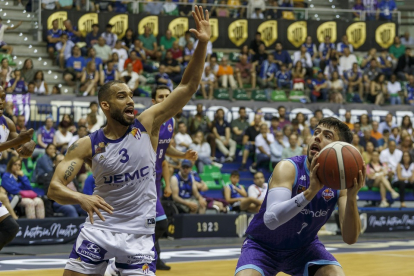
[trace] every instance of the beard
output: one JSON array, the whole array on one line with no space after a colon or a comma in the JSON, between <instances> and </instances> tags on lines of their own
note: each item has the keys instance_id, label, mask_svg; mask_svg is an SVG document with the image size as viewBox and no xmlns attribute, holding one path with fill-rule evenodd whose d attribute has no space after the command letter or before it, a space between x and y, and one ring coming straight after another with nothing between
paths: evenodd
<instances>
[{"instance_id":1,"label":"beard","mask_svg":"<svg viewBox=\"0 0 414 276\"><path fill-rule=\"evenodd\" d=\"M111 118L115 120L121 124L121 125L125 126L129 126L133 124L133 120L130 122L124 118L123 114L124 114L123 112L117 109L117 110L110 109L110 114Z\"/></svg>"},{"instance_id":2,"label":"beard","mask_svg":"<svg viewBox=\"0 0 414 276\"><path fill-rule=\"evenodd\" d=\"M311 163L313 159L314 158L310 156L310 146L308 146L307 151L307 158L310 164Z\"/></svg>"}]
</instances>

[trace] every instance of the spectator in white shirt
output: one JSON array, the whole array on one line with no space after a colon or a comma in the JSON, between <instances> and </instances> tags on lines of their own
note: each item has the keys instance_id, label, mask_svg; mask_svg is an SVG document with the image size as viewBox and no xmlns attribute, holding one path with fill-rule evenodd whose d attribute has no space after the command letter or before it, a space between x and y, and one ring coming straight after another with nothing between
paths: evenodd
<instances>
[{"instance_id":1,"label":"spectator in white shirt","mask_svg":"<svg viewBox=\"0 0 414 276\"><path fill-rule=\"evenodd\" d=\"M50 10L54 10L56 7L56 2L58 1L54 0L41 0L41 5L43 9Z\"/></svg>"},{"instance_id":2,"label":"spectator in white shirt","mask_svg":"<svg viewBox=\"0 0 414 276\"><path fill-rule=\"evenodd\" d=\"M134 91L138 88L139 82L139 77L138 73L134 72L132 63L129 63L127 66L126 70L122 72L121 77L126 84L127 82L128 87L133 91Z\"/></svg>"},{"instance_id":3,"label":"spectator in white shirt","mask_svg":"<svg viewBox=\"0 0 414 276\"><path fill-rule=\"evenodd\" d=\"M399 81L397 81L397 78L395 74L394 73L391 77L390 81L387 84L387 89L389 98L390 96L390 101L391 105L401 104L402 103L399 94L402 90L402 89L401 85Z\"/></svg>"},{"instance_id":4,"label":"spectator in white shirt","mask_svg":"<svg viewBox=\"0 0 414 276\"><path fill-rule=\"evenodd\" d=\"M213 93L216 82L216 79L213 73L212 74L209 66L206 66L203 73L199 87L199 88L201 91L203 98L206 99L212 100L213 98ZM207 96L206 90L208 91L208 95Z\"/></svg>"},{"instance_id":5,"label":"spectator in white shirt","mask_svg":"<svg viewBox=\"0 0 414 276\"><path fill-rule=\"evenodd\" d=\"M332 73L335 71L337 71L341 78L343 77L343 71L341 66L340 66L337 58L333 58L332 60L331 58L330 64L325 67L324 74L327 80L332 78ZM351 67L352 69L352 66Z\"/></svg>"},{"instance_id":6,"label":"spectator in white shirt","mask_svg":"<svg viewBox=\"0 0 414 276\"><path fill-rule=\"evenodd\" d=\"M301 155L303 149L299 146L298 145L298 135L294 133L292 133L289 137L289 144L290 146L283 149L282 156L282 160L285 159Z\"/></svg>"},{"instance_id":7,"label":"spectator in white shirt","mask_svg":"<svg viewBox=\"0 0 414 276\"><path fill-rule=\"evenodd\" d=\"M106 43L109 47L114 48L117 40L118 40L118 38L116 34L112 33L112 31L113 25L109 24L107 24L106 27L106 31L101 34L101 36L105 39Z\"/></svg>"},{"instance_id":8,"label":"spectator in white shirt","mask_svg":"<svg viewBox=\"0 0 414 276\"><path fill-rule=\"evenodd\" d=\"M381 151L380 156L380 162L383 163L387 164L388 168L390 169L389 173L389 177L394 177L396 170L397 166L401 160L403 153L402 151L396 148L396 143L393 139L388 142L388 148Z\"/></svg>"},{"instance_id":9,"label":"spectator in white shirt","mask_svg":"<svg viewBox=\"0 0 414 276\"><path fill-rule=\"evenodd\" d=\"M260 134L257 135L255 139L256 155L256 163L254 163L250 166L249 170L253 173L257 172L256 169L262 165L264 164L268 164L270 161L271 153L270 149L270 145L274 142L274 138L273 134L270 133L268 127L266 123L262 123L260 126Z\"/></svg>"},{"instance_id":10,"label":"spectator in white shirt","mask_svg":"<svg viewBox=\"0 0 414 276\"><path fill-rule=\"evenodd\" d=\"M174 137L176 144L176 149L182 152L186 152L189 148L192 142L193 142L189 134L187 134L187 127L184 122L179 122L178 125L178 132Z\"/></svg>"},{"instance_id":11,"label":"spectator in white shirt","mask_svg":"<svg viewBox=\"0 0 414 276\"><path fill-rule=\"evenodd\" d=\"M407 30L404 35L400 40L401 44L405 45L406 46L413 46L414 44L414 38L410 36L410 34Z\"/></svg>"},{"instance_id":12,"label":"spectator in white shirt","mask_svg":"<svg viewBox=\"0 0 414 276\"><path fill-rule=\"evenodd\" d=\"M206 56L206 60L210 60L210 58L213 53L213 46L211 41L209 40L207 44ZM196 40L193 45L193 48L196 49L198 44L198 40Z\"/></svg>"},{"instance_id":13,"label":"spectator in white shirt","mask_svg":"<svg viewBox=\"0 0 414 276\"><path fill-rule=\"evenodd\" d=\"M206 142L204 138L204 134L202 131L198 131L194 136L194 138L189 148L192 150L196 151L198 154L198 158L196 162L197 167L199 173L203 173L204 166L207 165L212 165L220 168L224 165L214 162L212 162L211 153L211 149L210 144Z\"/></svg>"},{"instance_id":14,"label":"spectator in white shirt","mask_svg":"<svg viewBox=\"0 0 414 276\"><path fill-rule=\"evenodd\" d=\"M397 125L393 123L393 115L390 113L389 112L386 116L385 121L384 121L379 124L379 128L378 130L382 135L384 131L386 129L391 133L392 128L397 127L398 127Z\"/></svg>"},{"instance_id":15,"label":"spectator in white shirt","mask_svg":"<svg viewBox=\"0 0 414 276\"><path fill-rule=\"evenodd\" d=\"M312 68L313 64L311 55L309 54L305 45L302 45L300 49L300 51L296 51L294 54L293 63L294 67L298 61L301 61L303 66L306 68Z\"/></svg>"},{"instance_id":16,"label":"spectator in white shirt","mask_svg":"<svg viewBox=\"0 0 414 276\"><path fill-rule=\"evenodd\" d=\"M265 178L262 172L256 172L254 176L254 184L249 186L248 189L248 197L254 198L259 200L263 202L264 199L266 195L268 187L268 183L265 183Z\"/></svg>"},{"instance_id":17,"label":"spectator in white shirt","mask_svg":"<svg viewBox=\"0 0 414 276\"><path fill-rule=\"evenodd\" d=\"M283 134L281 131L277 131L274 133L275 139L275 140L270 146L271 153L271 157L272 167L275 167L279 161L280 162L282 159L282 155L284 147L285 149L285 145L283 142Z\"/></svg>"},{"instance_id":18,"label":"spectator in white shirt","mask_svg":"<svg viewBox=\"0 0 414 276\"><path fill-rule=\"evenodd\" d=\"M128 59L128 53L122 46L122 42L121 40L117 40L115 44L115 46L112 50L112 53L117 53L118 55L118 71L123 71L125 61Z\"/></svg>"},{"instance_id":19,"label":"spectator in white shirt","mask_svg":"<svg viewBox=\"0 0 414 276\"><path fill-rule=\"evenodd\" d=\"M353 53L352 55L349 47L344 47L343 51L343 55L339 60L339 64L344 73L352 69L354 63L357 63L357 59L355 55Z\"/></svg>"},{"instance_id":20,"label":"spectator in white shirt","mask_svg":"<svg viewBox=\"0 0 414 276\"><path fill-rule=\"evenodd\" d=\"M59 125L58 131L56 131L53 142L53 144L55 144L57 149L62 153L66 152L68 145L71 140L73 136L73 134L72 133L68 131L69 125L70 124L66 121L61 121Z\"/></svg>"}]
</instances>

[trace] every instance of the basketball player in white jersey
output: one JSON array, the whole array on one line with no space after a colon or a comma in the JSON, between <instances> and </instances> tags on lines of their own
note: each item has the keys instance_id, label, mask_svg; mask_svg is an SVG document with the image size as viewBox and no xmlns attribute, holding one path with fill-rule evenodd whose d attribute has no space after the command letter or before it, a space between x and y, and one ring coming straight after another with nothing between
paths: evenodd
<instances>
[{"instance_id":1,"label":"basketball player in white jersey","mask_svg":"<svg viewBox=\"0 0 414 276\"><path fill-rule=\"evenodd\" d=\"M17 133L15 124L12 120L4 116L3 116L6 94L3 88L0 85L0 157L2 151L12 148L16 148L20 156L24 158L26 157L30 157L34 150L36 143L31 140L34 130L30 129L19 134ZM19 230L19 226L16 222L10 215L4 204L0 200L0 250L7 244L13 240ZM9 204L9 201L4 203Z\"/></svg>"},{"instance_id":2,"label":"basketball player in white jersey","mask_svg":"<svg viewBox=\"0 0 414 276\"><path fill-rule=\"evenodd\" d=\"M189 30L198 38L199 43L179 85L168 98L161 103L153 106L142 113L135 120L134 111L133 93L127 85L119 81L109 82L102 87L98 94L99 103L107 119L107 125L89 136L80 139L69 148L64 160L57 166L47 196L61 204L79 204L89 214L74 246L64 272L63 276L94 275L103 275L109 258L115 257L117 267L122 275L155 275L155 266L152 262L155 258L153 237L155 225L155 206L157 198L155 184L155 164L160 126L178 112L191 98L196 91L202 76L207 45L210 38L210 28L208 12L205 17L201 7L196 7L193 13L196 29ZM78 172L84 161L91 166L95 180L96 186L92 196L75 192L66 187Z\"/></svg>"}]
</instances>

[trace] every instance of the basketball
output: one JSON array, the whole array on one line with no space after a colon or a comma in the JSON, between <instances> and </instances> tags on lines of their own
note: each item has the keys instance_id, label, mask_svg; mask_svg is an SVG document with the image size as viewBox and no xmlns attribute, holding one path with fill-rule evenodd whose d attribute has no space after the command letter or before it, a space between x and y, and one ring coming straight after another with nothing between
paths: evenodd
<instances>
[{"instance_id":1,"label":"basketball","mask_svg":"<svg viewBox=\"0 0 414 276\"><path fill-rule=\"evenodd\" d=\"M352 187L354 184L354 178L358 179L359 170L363 170L363 159L359 151L355 147L348 143L344 142L334 142L325 147L320 153L317 161L320 165L317 171L317 175L322 184L330 188L338 190L346 189Z\"/></svg>"}]
</instances>

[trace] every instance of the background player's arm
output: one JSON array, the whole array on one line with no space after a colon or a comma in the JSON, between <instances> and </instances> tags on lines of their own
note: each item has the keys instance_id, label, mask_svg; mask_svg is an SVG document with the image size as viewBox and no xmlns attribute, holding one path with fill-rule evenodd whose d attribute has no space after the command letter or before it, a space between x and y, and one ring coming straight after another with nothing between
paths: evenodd
<instances>
[{"instance_id":1,"label":"background player's arm","mask_svg":"<svg viewBox=\"0 0 414 276\"><path fill-rule=\"evenodd\" d=\"M165 182L164 195L166 197L170 197L172 193L171 189L170 180L170 172L169 168L168 163L165 159L162 163L162 177L163 177Z\"/></svg>"},{"instance_id":2,"label":"background player's arm","mask_svg":"<svg viewBox=\"0 0 414 276\"><path fill-rule=\"evenodd\" d=\"M360 189L364 186L366 174L366 168L364 164L362 172L360 171L358 180L354 179L354 186L346 190L341 190L340 195L338 201L338 206L340 222L342 236L345 243L349 244L353 244L357 242L360 232L361 226L359 214L357 204L357 194Z\"/></svg>"},{"instance_id":3,"label":"background player's arm","mask_svg":"<svg viewBox=\"0 0 414 276\"><path fill-rule=\"evenodd\" d=\"M29 139L31 140L19 145L21 146L15 150L19 153L20 157L26 158L31 156L35 148L36 144L33 140ZM15 139L19 137L19 134L17 133L15 125L13 121L9 118L4 116L7 122L8 127L10 132L7 141L10 141ZM33 131L31 128L29 131ZM33 132L30 133L33 134Z\"/></svg>"},{"instance_id":4,"label":"background player's arm","mask_svg":"<svg viewBox=\"0 0 414 276\"><path fill-rule=\"evenodd\" d=\"M209 19L208 11L206 11L206 17L204 17L204 13L201 7L196 6L193 15L196 25L196 29L189 29L196 36L199 41L190 62L187 67L180 83L170 96L161 103L154 105L150 108L142 113L138 118L147 130L147 131L152 133L150 130L159 128L163 123L172 117L188 103L198 88L204 68L207 46L207 44L210 38L211 30Z\"/></svg>"},{"instance_id":5,"label":"background player's arm","mask_svg":"<svg viewBox=\"0 0 414 276\"><path fill-rule=\"evenodd\" d=\"M91 141L89 137L84 137L75 142L69 148L63 161L57 166L48 190L47 196L51 199L62 205L69 204L79 204L87 212L92 224L93 222L93 211L103 220L105 220L99 211L101 209L111 214L113 209L110 205L105 202L102 198L96 195L89 196L78 192L73 191L67 187L67 186L75 177L81 168L85 159L90 159L92 154Z\"/></svg>"},{"instance_id":6,"label":"background player's arm","mask_svg":"<svg viewBox=\"0 0 414 276\"><path fill-rule=\"evenodd\" d=\"M185 159L191 160L192 161L196 161L198 158L198 154L196 151L192 150L187 150L186 152L182 152L178 150L170 144L166 151L166 155L172 158Z\"/></svg>"}]
</instances>

